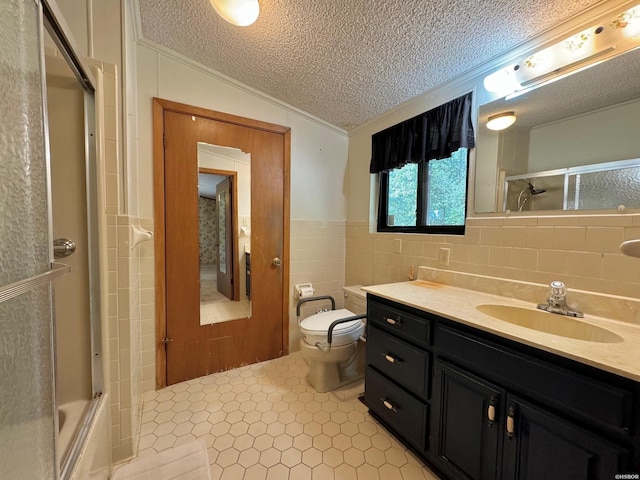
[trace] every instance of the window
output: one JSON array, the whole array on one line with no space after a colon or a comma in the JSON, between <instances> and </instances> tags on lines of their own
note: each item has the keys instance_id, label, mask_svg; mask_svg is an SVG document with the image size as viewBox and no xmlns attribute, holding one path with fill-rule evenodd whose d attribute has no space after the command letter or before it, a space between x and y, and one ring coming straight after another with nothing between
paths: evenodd
<instances>
[{"instance_id":1,"label":"window","mask_svg":"<svg viewBox=\"0 0 640 480\"><path fill-rule=\"evenodd\" d=\"M466 204L468 161L468 149L460 148L444 159L405 164L404 166L380 173L380 189L378 215L378 231L387 232L404 232L444 234L464 234L466 211Z\"/></svg>"},{"instance_id":2,"label":"window","mask_svg":"<svg viewBox=\"0 0 640 480\"><path fill-rule=\"evenodd\" d=\"M372 154L370 166L370 174L379 174L380 183L378 213L378 231L447 234L464 234L468 167L468 151L475 146L475 138L471 119L472 93L468 93L433 109L394 125L372 135Z\"/></svg>"}]
</instances>

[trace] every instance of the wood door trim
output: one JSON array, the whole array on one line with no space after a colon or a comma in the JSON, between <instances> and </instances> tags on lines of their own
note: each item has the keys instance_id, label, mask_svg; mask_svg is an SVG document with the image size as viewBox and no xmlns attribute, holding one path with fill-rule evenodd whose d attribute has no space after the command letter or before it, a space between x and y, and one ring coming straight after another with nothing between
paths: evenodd
<instances>
[{"instance_id":1,"label":"wood door trim","mask_svg":"<svg viewBox=\"0 0 640 480\"><path fill-rule=\"evenodd\" d=\"M283 192L283 249L281 253L284 266L282 304L283 355L289 354L289 303L288 298L290 275L290 177L291 129L287 127L180 103L154 97L152 101L153 115L154 211L155 296L156 326L156 389L164 388L167 383L167 356L163 341L166 336L166 262L165 193L164 150L164 113L169 111L208 119L283 135L284 145Z\"/></svg>"},{"instance_id":2,"label":"wood door trim","mask_svg":"<svg viewBox=\"0 0 640 480\"><path fill-rule=\"evenodd\" d=\"M231 171L207 168L198 168L199 173L219 175L233 178L232 183L233 196L232 201L232 213L234 221L232 232L232 240L234 248L233 277L234 284L233 282L234 301L240 301L239 265L240 263L238 259L239 252L237 251L238 245L238 211L237 207L238 199L238 193L237 186L238 182L237 177L237 171Z\"/></svg>"},{"instance_id":3,"label":"wood door trim","mask_svg":"<svg viewBox=\"0 0 640 480\"><path fill-rule=\"evenodd\" d=\"M287 129L284 133L284 170L283 174L284 178L283 183L284 183L283 214L284 219L283 232L283 245L282 260L285 267L283 274L283 293L282 304L283 318L287 320L283 323L283 355L289 354L289 296L288 296L290 276L290 166L291 144L291 130Z\"/></svg>"},{"instance_id":4,"label":"wood door trim","mask_svg":"<svg viewBox=\"0 0 640 480\"><path fill-rule=\"evenodd\" d=\"M165 183L164 160L164 109L163 104L153 98L153 146L154 178L154 219L155 293L155 309L156 317L155 321L156 333L156 389L166 387L166 351L163 340L166 336L166 284L165 241L166 237L165 226Z\"/></svg>"},{"instance_id":5,"label":"wood door trim","mask_svg":"<svg viewBox=\"0 0 640 480\"><path fill-rule=\"evenodd\" d=\"M154 97L152 101L160 103L164 111L176 112L194 116L198 116L209 119L250 128L274 133L285 134L290 131L290 128L279 125L220 112L167 100Z\"/></svg>"}]
</instances>

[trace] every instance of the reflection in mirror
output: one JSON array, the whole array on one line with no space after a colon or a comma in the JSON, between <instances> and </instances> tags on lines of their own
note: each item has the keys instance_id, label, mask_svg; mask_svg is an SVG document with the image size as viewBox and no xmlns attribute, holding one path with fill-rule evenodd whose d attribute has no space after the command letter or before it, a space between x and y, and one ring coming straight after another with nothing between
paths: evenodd
<instances>
[{"instance_id":1,"label":"reflection in mirror","mask_svg":"<svg viewBox=\"0 0 640 480\"><path fill-rule=\"evenodd\" d=\"M479 110L476 158L475 213L555 210L609 209L622 205L628 208L640 208L640 58L640 49L636 49L528 92L482 105ZM485 127L488 117L505 111L514 111L517 118L515 125L501 131L491 131Z\"/></svg>"},{"instance_id":2,"label":"reflection in mirror","mask_svg":"<svg viewBox=\"0 0 640 480\"><path fill-rule=\"evenodd\" d=\"M250 155L234 148L198 143L198 167L200 270L200 324L204 325L245 318L249 318L251 313L250 290L250 226L251 210Z\"/></svg>"}]
</instances>

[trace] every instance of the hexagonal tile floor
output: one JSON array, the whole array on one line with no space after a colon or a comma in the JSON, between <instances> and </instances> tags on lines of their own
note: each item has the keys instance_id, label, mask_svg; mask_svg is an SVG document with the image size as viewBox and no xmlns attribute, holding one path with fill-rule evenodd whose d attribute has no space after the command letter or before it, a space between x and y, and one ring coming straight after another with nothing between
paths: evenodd
<instances>
[{"instance_id":1,"label":"hexagonal tile floor","mask_svg":"<svg viewBox=\"0 0 640 480\"><path fill-rule=\"evenodd\" d=\"M207 444L212 479L218 480L438 480L419 458L412 454L369 415L366 408L356 397L363 391L363 383L324 394L317 393L304 381L307 368L300 354L296 352L288 356L180 383L144 396L139 455L147 455L200 438Z\"/></svg>"}]
</instances>

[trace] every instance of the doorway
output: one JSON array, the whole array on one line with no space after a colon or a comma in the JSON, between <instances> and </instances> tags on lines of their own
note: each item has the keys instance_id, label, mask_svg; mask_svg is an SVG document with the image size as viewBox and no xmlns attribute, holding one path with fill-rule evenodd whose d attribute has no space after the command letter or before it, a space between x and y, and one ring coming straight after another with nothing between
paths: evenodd
<instances>
[{"instance_id":1,"label":"doorway","mask_svg":"<svg viewBox=\"0 0 640 480\"><path fill-rule=\"evenodd\" d=\"M226 154L226 148L204 144L198 144L199 173L198 180L200 291L200 324L204 325L242 318L249 318L251 310L249 291L246 276L248 269L250 253L250 186L249 171L242 164L233 171L203 168L202 165L216 166L218 160L210 154L213 150L218 155L220 150ZM223 160L229 161L230 156L221 154Z\"/></svg>"},{"instance_id":2,"label":"doorway","mask_svg":"<svg viewBox=\"0 0 640 480\"><path fill-rule=\"evenodd\" d=\"M290 132L288 128L155 98L154 103L154 172L156 251L156 276L157 388L193 378L277 357L288 353L288 319L289 193ZM206 325L201 324L198 183L198 145L203 143L239 150L251 156L251 222L248 236L251 250L251 315ZM235 224L229 237L236 249L233 259L239 259L238 240L231 238L242 231L242 225ZM233 297L239 290L239 275L233 275ZM240 268L239 260L232 268Z\"/></svg>"}]
</instances>

